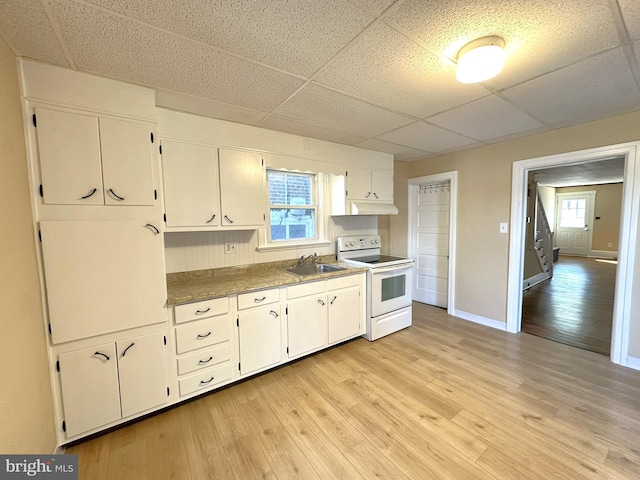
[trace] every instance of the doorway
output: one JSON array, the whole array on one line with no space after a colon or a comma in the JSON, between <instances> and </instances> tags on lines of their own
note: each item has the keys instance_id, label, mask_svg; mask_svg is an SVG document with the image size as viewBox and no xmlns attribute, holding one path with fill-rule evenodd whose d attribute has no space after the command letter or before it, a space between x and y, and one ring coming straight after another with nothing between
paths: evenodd
<instances>
[{"instance_id":1,"label":"doorway","mask_svg":"<svg viewBox=\"0 0 640 480\"><path fill-rule=\"evenodd\" d=\"M415 261L412 300L445 308L450 314L454 311L455 259L455 237L457 172L446 173L416 178L408 180L409 201L408 254Z\"/></svg>"},{"instance_id":2,"label":"doorway","mask_svg":"<svg viewBox=\"0 0 640 480\"><path fill-rule=\"evenodd\" d=\"M594 221L593 214L595 191L587 191L589 192L571 193L564 193L556 194L556 212L557 212L554 232L555 246L559 248L564 254L571 255L586 256L591 248L591 236Z\"/></svg>"},{"instance_id":3,"label":"doorway","mask_svg":"<svg viewBox=\"0 0 640 480\"><path fill-rule=\"evenodd\" d=\"M610 356L613 362L624 365L633 360L628 358L630 321L632 300L632 286L635 279L635 247L638 234L637 227L640 202L640 193L637 188L640 183L640 177L637 170L637 152L640 142L624 144L514 162L513 167L512 186L510 254L507 308L507 330L517 334L521 329L523 292L522 284L526 215L527 176L530 170L567 165L586 164L617 156L624 156L625 162L619 253L619 261L616 278L612 335Z\"/></svg>"}]
</instances>

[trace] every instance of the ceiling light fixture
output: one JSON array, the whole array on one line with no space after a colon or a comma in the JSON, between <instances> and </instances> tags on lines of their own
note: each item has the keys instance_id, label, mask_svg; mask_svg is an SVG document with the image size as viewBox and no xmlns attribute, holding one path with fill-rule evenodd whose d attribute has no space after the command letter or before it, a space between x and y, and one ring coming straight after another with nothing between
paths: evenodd
<instances>
[{"instance_id":1,"label":"ceiling light fixture","mask_svg":"<svg viewBox=\"0 0 640 480\"><path fill-rule=\"evenodd\" d=\"M498 74L503 68L506 55L504 48L504 41L501 37L495 36L487 36L471 41L461 48L457 57L457 63L456 76L458 81L462 83L478 83L492 78Z\"/></svg>"}]
</instances>

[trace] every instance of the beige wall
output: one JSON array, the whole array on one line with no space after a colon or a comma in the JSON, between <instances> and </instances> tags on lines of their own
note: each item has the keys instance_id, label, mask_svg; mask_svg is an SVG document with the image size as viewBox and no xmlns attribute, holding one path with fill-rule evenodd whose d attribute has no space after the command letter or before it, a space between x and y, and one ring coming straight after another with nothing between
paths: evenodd
<instances>
[{"instance_id":1,"label":"beige wall","mask_svg":"<svg viewBox=\"0 0 640 480\"><path fill-rule=\"evenodd\" d=\"M556 188L556 194L589 191L596 191L595 197L594 217L601 217L593 222L592 230L592 250L618 252L623 183L618 184L596 185ZM607 245L612 242L611 248Z\"/></svg>"},{"instance_id":2,"label":"beige wall","mask_svg":"<svg viewBox=\"0 0 640 480\"><path fill-rule=\"evenodd\" d=\"M511 177L512 165L514 161L639 140L640 136L640 111L630 114L492 145L485 146L406 164L396 162L395 199L407 198L407 179L422 176L458 170L458 198L456 265L456 309L490 319L506 322L509 235L499 234L499 223L510 221ZM397 202L401 213L389 221L389 236L393 245L406 243L407 207Z\"/></svg>"},{"instance_id":3,"label":"beige wall","mask_svg":"<svg viewBox=\"0 0 640 480\"><path fill-rule=\"evenodd\" d=\"M2 431L0 438L0 453L52 453L56 445L51 388L49 377L38 274L32 225L32 215L28 185L27 165L16 63L15 57L0 38L0 140L0 222L5 230L0 237L0 302L2 306L0 346L0 363L2 372L0 390L0 423Z\"/></svg>"}]
</instances>

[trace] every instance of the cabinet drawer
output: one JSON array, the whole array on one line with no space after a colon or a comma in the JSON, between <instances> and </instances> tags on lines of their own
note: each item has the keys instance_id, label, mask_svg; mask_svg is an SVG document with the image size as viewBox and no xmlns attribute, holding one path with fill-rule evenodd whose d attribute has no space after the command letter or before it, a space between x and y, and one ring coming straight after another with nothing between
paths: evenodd
<instances>
[{"instance_id":1,"label":"cabinet drawer","mask_svg":"<svg viewBox=\"0 0 640 480\"><path fill-rule=\"evenodd\" d=\"M271 289L241 294L238 295L238 309L241 310L245 309L277 302L280 300L279 292L279 288L275 288Z\"/></svg>"},{"instance_id":2,"label":"cabinet drawer","mask_svg":"<svg viewBox=\"0 0 640 480\"><path fill-rule=\"evenodd\" d=\"M223 297L189 304L181 305L174 307L175 321L177 323L181 323L193 320L210 317L223 314L229 312L229 302L227 297Z\"/></svg>"},{"instance_id":3,"label":"cabinet drawer","mask_svg":"<svg viewBox=\"0 0 640 480\"><path fill-rule=\"evenodd\" d=\"M230 346L228 342L205 350L200 350L196 353L190 354L180 358L177 361L178 371L178 375L183 375L197 370L204 369L223 362L229 361L231 357Z\"/></svg>"},{"instance_id":4,"label":"cabinet drawer","mask_svg":"<svg viewBox=\"0 0 640 480\"><path fill-rule=\"evenodd\" d=\"M188 377L179 380L179 385L180 397L194 392L201 389L206 389L230 379L232 375L232 368L230 362L206 370L195 375Z\"/></svg>"},{"instance_id":5,"label":"cabinet drawer","mask_svg":"<svg viewBox=\"0 0 640 480\"><path fill-rule=\"evenodd\" d=\"M327 290L332 290L350 287L359 285L360 281L360 275L356 274L340 277L334 278L327 280Z\"/></svg>"},{"instance_id":6,"label":"cabinet drawer","mask_svg":"<svg viewBox=\"0 0 640 480\"><path fill-rule=\"evenodd\" d=\"M176 341L178 354L188 351L198 349L216 344L224 341L228 341L230 337L229 315L220 316L191 323L176 327Z\"/></svg>"},{"instance_id":7,"label":"cabinet drawer","mask_svg":"<svg viewBox=\"0 0 640 480\"><path fill-rule=\"evenodd\" d=\"M325 281L316 281L287 287L287 299L293 299L305 296L319 294L324 293L325 289Z\"/></svg>"}]
</instances>

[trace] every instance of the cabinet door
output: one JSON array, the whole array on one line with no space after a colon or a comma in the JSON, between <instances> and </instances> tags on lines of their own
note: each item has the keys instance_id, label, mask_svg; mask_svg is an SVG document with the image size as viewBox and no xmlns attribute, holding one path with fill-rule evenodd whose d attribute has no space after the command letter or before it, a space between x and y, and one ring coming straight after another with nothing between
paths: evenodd
<instances>
[{"instance_id":1,"label":"cabinet door","mask_svg":"<svg viewBox=\"0 0 640 480\"><path fill-rule=\"evenodd\" d=\"M329 344L359 335L360 330L361 313L360 310L360 287L351 287L345 289L330 291L327 298L329 310Z\"/></svg>"},{"instance_id":2,"label":"cabinet door","mask_svg":"<svg viewBox=\"0 0 640 480\"><path fill-rule=\"evenodd\" d=\"M311 296L289 301L287 306L288 308L287 323L288 327L288 353L290 358L312 351L327 345L328 340L327 325L327 313L326 296L324 294Z\"/></svg>"},{"instance_id":3,"label":"cabinet door","mask_svg":"<svg viewBox=\"0 0 640 480\"><path fill-rule=\"evenodd\" d=\"M239 313L238 320L239 335L240 371L242 375L279 363L282 359L281 328L280 309L278 305L245 310Z\"/></svg>"},{"instance_id":4,"label":"cabinet door","mask_svg":"<svg viewBox=\"0 0 640 480\"><path fill-rule=\"evenodd\" d=\"M59 343L166 321L166 283L164 269L164 254L162 236L140 221L42 221L40 225L47 297L53 343Z\"/></svg>"},{"instance_id":5,"label":"cabinet door","mask_svg":"<svg viewBox=\"0 0 640 480\"><path fill-rule=\"evenodd\" d=\"M98 118L91 116L40 108L36 109L38 147L44 204L71 204L94 205L104 203L102 179Z\"/></svg>"},{"instance_id":6,"label":"cabinet door","mask_svg":"<svg viewBox=\"0 0 640 480\"><path fill-rule=\"evenodd\" d=\"M126 121L100 118L99 122L105 204L112 205L154 205L155 201L154 196L151 130L149 125Z\"/></svg>"},{"instance_id":7,"label":"cabinet door","mask_svg":"<svg viewBox=\"0 0 640 480\"><path fill-rule=\"evenodd\" d=\"M121 418L116 352L114 343L111 343L58 355L63 403L67 437L72 437L117 420Z\"/></svg>"},{"instance_id":8,"label":"cabinet door","mask_svg":"<svg viewBox=\"0 0 640 480\"><path fill-rule=\"evenodd\" d=\"M118 362L120 389L120 398L123 418L166 403L167 397L167 385L165 377L165 351L164 336L161 332L149 335L137 337L117 342L116 347L118 358Z\"/></svg>"},{"instance_id":9,"label":"cabinet door","mask_svg":"<svg viewBox=\"0 0 640 480\"><path fill-rule=\"evenodd\" d=\"M347 196L349 200L363 199L366 200L373 200L373 197L371 189L371 170L357 167L348 167L347 172L347 190L348 194Z\"/></svg>"},{"instance_id":10,"label":"cabinet door","mask_svg":"<svg viewBox=\"0 0 640 480\"><path fill-rule=\"evenodd\" d=\"M373 199L376 200L391 202L393 201L393 172L389 171L373 171L371 175L372 183L372 191Z\"/></svg>"},{"instance_id":11,"label":"cabinet door","mask_svg":"<svg viewBox=\"0 0 640 480\"><path fill-rule=\"evenodd\" d=\"M222 226L259 226L264 224L266 201L264 190L264 169L261 155L249 152L219 149L220 171L220 185L222 218L221 222Z\"/></svg>"},{"instance_id":12,"label":"cabinet door","mask_svg":"<svg viewBox=\"0 0 640 480\"><path fill-rule=\"evenodd\" d=\"M166 221L167 226L220 226L219 184L217 152L215 148L210 146L163 140L162 145L162 156Z\"/></svg>"}]
</instances>

